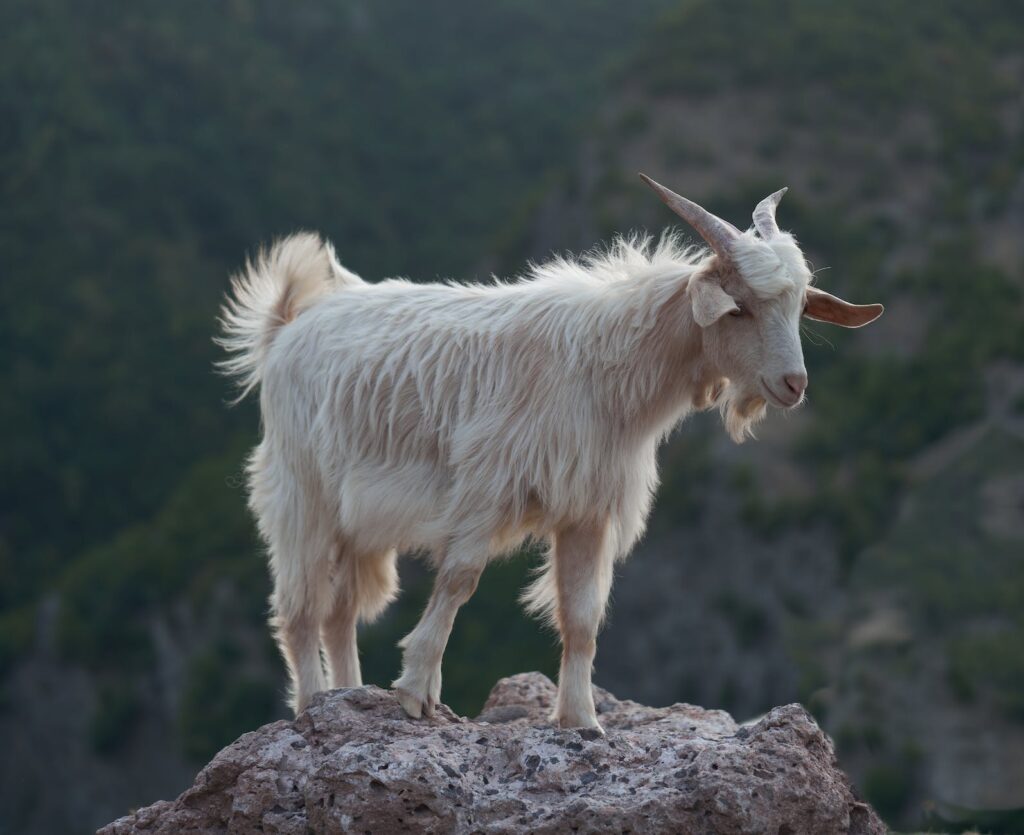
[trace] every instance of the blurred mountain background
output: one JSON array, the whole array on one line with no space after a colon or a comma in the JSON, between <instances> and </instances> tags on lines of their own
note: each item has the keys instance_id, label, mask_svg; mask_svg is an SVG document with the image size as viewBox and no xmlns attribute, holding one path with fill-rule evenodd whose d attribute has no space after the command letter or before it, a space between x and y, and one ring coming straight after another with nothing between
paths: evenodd
<instances>
[{"instance_id":1,"label":"blurred mountain background","mask_svg":"<svg viewBox=\"0 0 1024 835\"><path fill-rule=\"evenodd\" d=\"M648 536L618 578L594 679L618 695L657 705L686 700L749 718L778 703L803 701L835 739L841 764L891 825L1024 832L1024 13L1014 0L860 0L840 5L813 0L565 0L309 2L131 3L9 0L0 11L0 332L0 654L0 833L78 833L188 786L197 767L236 735L284 715L284 671L264 625L269 580L244 502L241 465L259 427L253 403L227 409L228 385L213 374L215 315L229 275L259 243L302 227L320 230L334 241L344 263L366 277L472 278L514 274L530 258L586 249L630 229L662 230L673 219L634 175L641 169L741 226L763 194L789 184L779 221L799 236L824 288L887 307L885 318L861 333L806 327L810 402L794 416L772 415L755 443L732 446L713 415L687 421L663 452L664 480ZM520 612L515 599L534 560L529 553L492 566L457 622L445 663L445 701L472 715L499 675L557 668L556 638ZM398 672L397 640L414 624L430 586L429 572L405 559L401 600L361 636L365 680L385 687Z\"/></svg>"}]
</instances>

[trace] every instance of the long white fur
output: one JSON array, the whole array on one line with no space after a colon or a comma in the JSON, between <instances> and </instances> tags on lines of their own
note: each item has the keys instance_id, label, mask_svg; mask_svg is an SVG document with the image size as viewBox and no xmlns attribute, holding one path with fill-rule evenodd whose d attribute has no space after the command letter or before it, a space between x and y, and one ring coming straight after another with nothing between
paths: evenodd
<instances>
[{"instance_id":1,"label":"long white fur","mask_svg":"<svg viewBox=\"0 0 1024 835\"><path fill-rule=\"evenodd\" d=\"M222 343L232 355L220 367L238 378L243 394L260 384L264 434L250 461L251 504L268 547L275 586L272 603L282 649L292 672L296 710L325 685L318 652L322 638L335 687L360 683L354 621L374 617L396 594L395 553L410 550L429 552L439 569L438 585L421 625L407 638L404 673L395 685L409 713L429 712L440 693L440 660L456 608L470 595L486 561L533 536L552 545L547 567L523 597L530 611L551 615L561 628L566 649L557 718L565 724L597 724L588 687L594 637L605 608L614 560L625 556L643 531L657 480L655 449L675 423L695 408L721 405L731 433L740 440L764 407L734 392L703 353L687 292L689 281L714 261L705 251L683 247L675 237L624 239L578 260L560 258L532 267L521 280L490 285L416 284L400 279L368 283L338 265L330 246L305 233L282 241L247 267L224 311ZM737 259L758 296L799 290L788 266L790 238L775 248L747 233ZM591 553L589 569L574 569L583 553ZM558 552L565 551L560 578Z\"/></svg>"}]
</instances>

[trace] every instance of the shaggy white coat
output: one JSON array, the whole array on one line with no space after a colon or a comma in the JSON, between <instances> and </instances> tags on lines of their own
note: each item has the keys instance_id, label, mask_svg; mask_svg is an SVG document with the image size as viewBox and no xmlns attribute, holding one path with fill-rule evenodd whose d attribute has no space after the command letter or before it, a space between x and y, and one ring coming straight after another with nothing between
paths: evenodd
<instances>
[{"instance_id":1,"label":"shaggy white coat","mask_svg":"<svg viewBox=\"0 0 1024 835\"><path fill-rule=\"evenodd\" d=\"M325 685L319 654L321 638L335 687L360 683L354 624L379 613L396 594L395 553L416 550L429 553L440 571L434 595L418 628L407 638L403 675L395 684L404 707L413 715L431 711L440 696L440 661L456 609L471 594L486 562L532 536L551 545L547 567L523 597L531 611L549 614L560 628L565 647L556 718L564 724L597 726L589 685L594 642L610 589L613 561L624 556L642 534L658 479L655 453L660 440L691 410L718 405L737 441L764 412L764 398L729 383L694 317L690 280L715 270L715 255L681 246L676 238L620 240L607 250L577 260L557 259L532 267L522 280L491 285L417 284L398 279L369 284L339 265L330 247L314 235L300 234L278 243L237 278L223 317L223 344L232 355L221 367L238 378L244 393L259 385L264 434L249 463L252 506L269 549L275 589L272 601L280 642L292 672L297 710ZM797 245L787 234L766 242L747 232L736 246L733 257L754 297L782 299L780 319L791 343L809 275Z\"/></svg>"}]
</instances>

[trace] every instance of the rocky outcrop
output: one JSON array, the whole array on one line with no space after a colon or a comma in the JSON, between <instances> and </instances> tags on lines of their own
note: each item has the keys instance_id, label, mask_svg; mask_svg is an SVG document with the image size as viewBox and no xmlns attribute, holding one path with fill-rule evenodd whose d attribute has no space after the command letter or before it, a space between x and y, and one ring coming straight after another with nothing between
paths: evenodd
<instances>
[{"instance_id":1,"label":"rocky outcrop","mask_svg":"<svg viewBox=\"0 0 1024 835\"><path fill-rule=\"evenodd\" d=\"M175 802L161 801L102 828L102 834L209 832L326 833L461 832L770 833L774 835L805 833L885 833L885 828L870 807L857 799L836 763L832 743L800 705L775 708L757 722L740 726L726 713L683 704L651 709L595 690L605 737L594 731L560 730L547 723L555 686L543 676L532 672L499 681L477 720L462 719L442 705L432 720L409 720L391 694L374 686L323 693L294 721L279 721L245 735L219 753Z\"/></svg>"}]
</instances>

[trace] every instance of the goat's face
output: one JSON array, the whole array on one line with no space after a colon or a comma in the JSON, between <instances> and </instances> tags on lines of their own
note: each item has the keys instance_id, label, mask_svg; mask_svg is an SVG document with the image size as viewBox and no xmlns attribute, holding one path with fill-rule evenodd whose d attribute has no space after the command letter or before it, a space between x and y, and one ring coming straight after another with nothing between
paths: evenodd
<instances>
[{"instance_id":1,"label":"goat's face","mask_svg":"<svg viewBox=\"0 0 1024 835\"><path fill-rule=\"evenodd\" d=\"M799 328L810 274L792 238L784 246L772 246L745 235L735 246L744 250L743 257L728 260L716 258L708 269L695 276L689 289L695 321L702 329L704 355L710 366L730 381L736 400L750 402L763 401L782 408L793 408L802 401L808 381L801 345Z\"/></svg>"},{"instance_id":2,"label":"goat's face","mask_svg":"<svg viewBox=\"0 0 1024 835\"><path fill-rule=\"evenodd\" d=\"M732 390L729 400L735 437L743 434L742 426L768 403L789 409L801 403L808 383L799 334L800 316L850 327L861 327L882 314L882 305L853 305L810 286L811 274L793 237L779 229L774 212L786 189L773 193L759 203L753 213L754 230L743 233L726 221L641 175L671 209L688 222L707 242L716 256L691 279L688 289L696 322L702 329L704 354L712 369L729 380Z\"/></svg>"}]
</instances>

